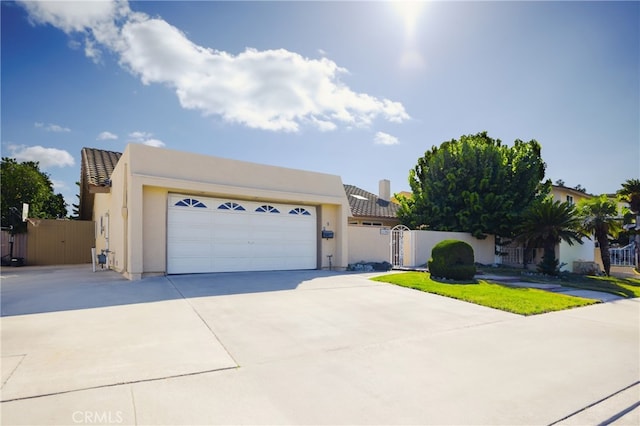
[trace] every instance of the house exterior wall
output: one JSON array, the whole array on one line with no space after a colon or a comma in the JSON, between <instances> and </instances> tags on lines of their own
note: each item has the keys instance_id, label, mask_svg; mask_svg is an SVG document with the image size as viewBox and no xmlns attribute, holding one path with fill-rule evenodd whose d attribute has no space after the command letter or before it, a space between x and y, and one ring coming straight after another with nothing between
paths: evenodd
<instances>
[{"instance_id":1,"label":"house exterior wall","mask_svg":"<svg viewBox=\"0 0 640 426\"><path fill-rule=\"evenodd\" d=\"M349 217L349 226L377 227L378 229L381 227L387 227L391 228L401 223L399 219L394 219L374 217Z\"/></svg>"},{"instance_id":2,"label":"house exterior wall","mask_svg":"<svg viewBox=\"0 0 640 426\"><path fill-rule=\"evenodd\" d=\"M103 250L107 248L109 227L108 221L109 217L109 212L111 201L111 193L99 193L94 195L93 213L92 218L95 224L95 243L96 253L100 254L102 249Z\"/></svg>"},{"instance_id":3,"label":"house exterior wall","mask_svg":"<svg viewBox=\"0 0 640 426\"><path fill-rule=\"evenodd\" d=\"M554 201L558 201L563 202L569 201L577 205L580 200L593 197L586 193L581 192L574 189L561 186L553 185L551 191L552 196Z\"/></svg>"},{"instance_id":4,"label":"house exterior wall","mask_svg":"<svg viewBox=\"0 0 640 426\"><path fill-rule=\"evenodd\" d=\"M167 218L166 208L167 208L168 191L163 188L145 186L143 189L143 214L145 219L143 222L143 272L146 274L161 274L165 272L166 268L166 264Z\"/></svg>"},{"instance_id":5,"label":"house exterior wall","mask_svg":"<svg viewBox=\"0 0 640 426\"><path fill-rule=\"evenodd\" d=\"M322 205L318 207L319 227L318 232L319 238L318 263L322 269L328 269L330 266L335 269L343 269L347 267L348 263L348 255L349 247L348 242L347 219L349 212L349 207L345 210L344 206L334 205ZM321 238L321 232L325 230L334 232L334 238ZM330 261L328 255L332 256Z\"/></svg>"},{"instance_id":6,"label":"house exterior wall","mask_svg":"<svg viewBox=\"0 0 640 426\"><path fill-rule=\"evenodd\" d=\"M348 226L348 233L349 254L348 261L350 265L361 261L368 262L375 262L390 261L390 244L391 232L389 228L382 228L359 226Z\"/></svg>"},{"instance_id":7,"label":"house exterior wall","mask_svg":"<svg viewBox=\"0 0 640 426\"><path fill-rule=\"evenodd\" d=\"M108 244L110 252L109 257L109 267L124 274L128 277L128 264L126 238L127 218L122 216L126 205L127 184L128 156L123 154L117 166L112 173L111 178L112 183L108 206Z\"/></svg>"},{"instance_id":8,"label":"house exterior wall","mask_svg":"<svg viewBox=\"0 0 640 426\"><path fill-rule=\"evenodd\" d=\"M350 211L340 176L263 165L150 147L139 144L130 144L126 148L111 176L112 184L110 198L108 204L110 232L109 239L113 262L112 267L131 279L138 279L145 275L166 273L167 267L166 259L167 199L169 193L176 193L244 200L259 200L301 204L316 208L318 213L318 267L329 267L327 255L332 254L332 267L337 268L346 268L348 255L347 220ZM322 227L334 231L334 239L320 239Z\"/></svg>"},{"instance_id":9,"label":"house exterior wall","mask_svg":"<svg viewBox=\"0 0 640 426\"><path fill-rule=\"evenodd\" d=\"M563 271L573 272L573 261L580 261L591 262L595 261L594 255L595 243L594 241L583 237L583 244L575 244L572 246L563 241L559 245L556 249L556 253L558 257L559 263L561 266L560 270Z\"/></svg>"}]
</instances>

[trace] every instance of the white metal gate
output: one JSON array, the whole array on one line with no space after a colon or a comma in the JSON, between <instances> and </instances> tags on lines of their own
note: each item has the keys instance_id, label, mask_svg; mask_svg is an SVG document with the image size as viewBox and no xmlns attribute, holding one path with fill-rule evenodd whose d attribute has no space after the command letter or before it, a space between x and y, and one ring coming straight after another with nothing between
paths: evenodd
<instances>
[{"instance_id":1,"label":"white metal gate","mask_svg":"<svg viewBox=\"0 0 640 426\"><path fill-rule=\"evenodd\" d=\"M393 267L404 266L405 254L405 231L411 231L408 227L404 225L398 225L391 229L391 240L390 245L391 263Z\"/></svg>"}]
</instances>

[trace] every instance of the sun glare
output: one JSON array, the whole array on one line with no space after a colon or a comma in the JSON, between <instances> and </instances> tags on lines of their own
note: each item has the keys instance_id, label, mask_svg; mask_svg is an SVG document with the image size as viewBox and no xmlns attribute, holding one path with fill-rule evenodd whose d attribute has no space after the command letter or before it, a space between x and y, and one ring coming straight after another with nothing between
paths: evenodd
<instances>
[{"instance_id":1,"label":"sun glare","mask_svg":"<svg viewBox=\"0 0 640 426\"><path fill-rule=\"evenodd\" d=\"M403 0L401 1L396 0L392 1L393 8L403 21L405 32L407 37L410 38L414 36L417 24L421 14L425 5L425 1L419 1Z\"/></svg>"}]
</instances>

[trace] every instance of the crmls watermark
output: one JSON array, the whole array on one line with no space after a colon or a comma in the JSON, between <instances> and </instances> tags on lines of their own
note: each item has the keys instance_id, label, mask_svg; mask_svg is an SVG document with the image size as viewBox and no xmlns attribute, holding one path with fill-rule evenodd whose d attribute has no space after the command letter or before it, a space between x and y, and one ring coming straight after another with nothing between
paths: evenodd
<instances>
[{"instance_id":1,"label":"crmls watermark","mask_svg":"<svg viewBox=\"0 0 640 426\"><path fill-rule=\"evenodd\" d=\"M123 423L123 415L122 411L74 411L72 414L72 419L73 423L78 424L119 424Z\"/></svg>"}]
</instances>

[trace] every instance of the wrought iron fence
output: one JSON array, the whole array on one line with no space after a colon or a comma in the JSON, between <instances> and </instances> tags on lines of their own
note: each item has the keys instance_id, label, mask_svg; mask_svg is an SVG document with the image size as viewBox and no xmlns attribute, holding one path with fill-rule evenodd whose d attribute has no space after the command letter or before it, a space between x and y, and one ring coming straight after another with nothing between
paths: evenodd
<instances>
[{"instance_id":1,"label":"wrought iron fence","mask_svg":"<svg viewBox=\"0 0 640 426\"><path fill-rule=\"evenodd\" d=\"M523 251L522 247L502 247L501 250L503 264L510 265L523 265Z\"/></svg>"},{"instance_id":2,"label":"wrought iron fence","mask_svg":"<svg viewBox=\"0 0 640 426\"><path fill-rule=\"evenodd\" d=\"M611 263L612 266L636 266L634 249L631 247L625 247L621 248L610 248L609 251Z\"/></svg>"}]
</instances>

